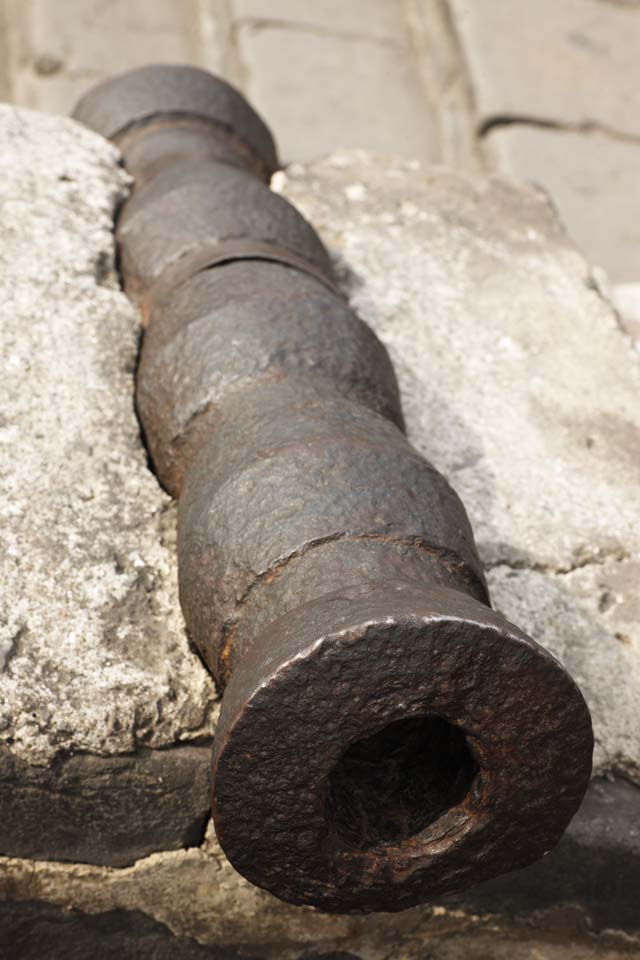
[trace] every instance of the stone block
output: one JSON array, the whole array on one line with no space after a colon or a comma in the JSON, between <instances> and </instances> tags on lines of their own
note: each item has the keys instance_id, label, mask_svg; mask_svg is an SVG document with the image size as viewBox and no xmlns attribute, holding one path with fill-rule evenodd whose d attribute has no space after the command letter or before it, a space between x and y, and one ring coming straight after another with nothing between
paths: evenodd
<instances>
[{"instance_id":1,"label":"stone block","mask_svg":"<svg viewBox=\"0 0 640 960\"><path fill-rule=\"evenodd\" d=\"M211 748L210 744L203 746L177 746L159 750L139 750L129 755L103 756L80 754L60 758L47 765L34 765L18 758L6 749L0 753L0 849L4 855L45 860L53 859L123 867L156 851L195 847L202 843L210 811L209 764Z\"/></svg>"},{"instance_id":2,"label":"stone block","mask_svg":"<svg viewBox=\"0 0 640 960\"><path fill-rule=\"evenodd\" d=\"M133 405L133 375L137 356L138 317L119 287L114 268L113 211L128 185L113 147L73 122L3 106L0 111L3 148L0 160L0 221L4 241L0 255L0 347L4 382L0 407L0 741L1 787L3 802L2 853L115 862L158 849L181 845L193 822L206 814L206 775L177 769L173 751L159 752L151 761L141 753L211 736L215 689L195 654L190 650L179 610L174 555L174 516L170 501L148 469ZM162 777L165 760L168 792L153 814L148 784ZM98 800L110 770L116 780L109 798ZM149 797L137 815L130 817L136 793ZM102 807L91 819L90 794Z\"/></svg>"},{"instance_id":3,"label":"stone block","mask_svg":"<svg viewBox=\"0 0 640 960\"><path fill-rule=\"evenodd\" d=\"M549 192L574 240L590 262L605 269L612 282L623 283L640 279L640 144L594 132L576 132L515 124L505 127L497 127L484 139L499 168L508 174L538 183Z\"/></svg>"},{"instance_id":4,"label":"stone block","mask_svg":"<svg viewBox=\"0 0 640 960\"><path fill-rule=\"evenodd\" d=\"M433 112L426 99L408 41L382 41L357 34L337 33L270 21L240 23L237 32L240 55L247 69L243 89L259 111L268 116L284 161L309 159L325 154L339 146L361 146L387 154L398 152L425 160L439 157L438 136Z\"/></svg>"},{"instance_id":5,"label":"stone block","mask_svg":"<svg viewBox=\"0 0 640 960\"><path fill-rule=\"evenodd\" d=\"M639 4L604 0L481 0L449 0L456 30L460 38L468 66L481 126L506 118L529 118L573 126L593 126L636 137L640 136L640 9Z\"/></svg>"},{"instance_id":6,"label":"stone block","mask_svg":"<svg viewBox=\"0 0 640 960\"><path fill-rule=\"evenodd\" d=\"M67 911L41 901L27 901L20 904L0 903L0 947L3 956L17 960L83 960L96 955L101 960L181 960L252 960L245 954L241 955L230 948L206 947L191 938L174 937L169 929L139 911L119 909L96 915L86 914L76 910Z\"/></svg>"}]
</instances>

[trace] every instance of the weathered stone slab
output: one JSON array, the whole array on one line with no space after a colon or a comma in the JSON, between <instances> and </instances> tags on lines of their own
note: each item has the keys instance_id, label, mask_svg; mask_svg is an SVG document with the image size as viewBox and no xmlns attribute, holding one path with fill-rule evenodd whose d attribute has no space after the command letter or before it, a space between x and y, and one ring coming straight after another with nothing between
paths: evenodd
<instances>
[{"instance_id":1,"label":"weathered stone slab","mask_svg":"<svg viewBox=\"0 0 640 960\"><path fill-rule=\"evenodd\" d=\"M322 14L311 4L291 22L286 19L289 4L277 5L274 18L263 3L262 18L240 20L237 26L238 47L242 61L248 66L242 89L259 110L270 119L284 161L313 159L341 146L363 146L383 154L398 151L426 162L440 156L439 136L434 113L426 99L400 2L387 0L387 16L380 16L380 4L371 5L365 0L356 3L342 4L343 11L335 29L326 17L321 25ZM256 3L243 3L241 10L258 12ZM361 29L352 29L359 12ZM370 19L367 11L375 7ZM396 25L390 36L391 23Z\"/></svg>"},{"instance_id":2,"label":"weathered stone slab","mask_svg":"<svg viewBox=\"0 0 640 960\"><path fill-rule=\"evenodd\" d=\"M35 793L46 803L49 789L66 797L54 802L69 815L57 833L80 826L80 788L66 781L54 764L76 754L112 757L211 735L215 688L189 646L179 610L174 558L172 505L148 469L133 405L133 372L136 364L138 319L119 287L113 268L113 210L128 186L112 146L70 121L0 106L0 197L0 330L3 375L0 405L0 736L1 756L18 771L31 764L31 794L21 836L8 836L10 820L20 833L19 820L7 813L16 800L8 768L1 782L6 804L3 853L12 848L41 855L69 856L69 845L56 846L53 819L43 818L40 829L52 827L47 836L26 835L38 819ZM173 829L169 820L153 842L153 826L142 843L139 824L132 826L131 851L179 846L195 807L202 813L203 782L182 777L184 812ZM111 853L109 832L85 838L96 860L124 855L126 820ZM127 797L120 783L111 796L110 815L117 819L114 797ZM78 841L74 855L80 856L84 841ZM161 777L161 761L153 769Z\"/></svg>"},{"instance_id":3,"label":"weathered stone slab","mask_svg":"<svg viewBox=\"0 0 640 960\"><path fill-rule=\"evenodd\" d=\"M637 3L624 0L519 0L448 0L470 72L480 119L483 125L504 118L528 118L575 126L592 125L640 138L640 8Z\"/></svg>"},{"instance_id":4,"label":"weathered stone slab","mask_svg":"<svg viewBox=\"0 0 640 960\"><path fill-rule=\"evenodd\" d=\"M159 850L201 846L210 812L209 762L212 747L208 746L177 746L159 750L141 750L129 755L107 757L83 754L57 759L46 766L32 764L17 758L6 749L0 753L0 850L7 856L73 861L122 867Z\"/></svg>"},{"instance_id":5,"label":"weathered stone slab","mask_svg":"<svg viewBox=\"0 0 640 960\"><path fill-rule=\"evenodd\" d=\"M584 260L574 249L543 192L503 178L486 179L440 171L420 171L414 163L375 161L364 154L346 153L278 176L280 189L311 218L340 259L352 304L389 347L399 378L409 435L418 448L449 478L467 507L499 609L563 659L581 684L593 713L596 738L595 771L621 770L640 784L640 627L628 616L624 630L613 621L635 602L633 584L640 547L638 460L640 455L639 358L611 308L598 292ZM592 590L582 584L591 573Z\"/></svg>"},{"instance_id":6,"label":"weathered stone slab","mask_svg":"<svg viewBox=\"0 0 640 960\"><path fill-rule=\"evenodd\" d=\"M638 174L640 163L640 143L617 139L598 132L576 132L517 124L498 127L484 139L500 170L523 179L528 179L544 187L551 195L574 240L590 262L604 268L613 282L633 281L640 277L640 181Z\"/></svg>"}]
</instances>

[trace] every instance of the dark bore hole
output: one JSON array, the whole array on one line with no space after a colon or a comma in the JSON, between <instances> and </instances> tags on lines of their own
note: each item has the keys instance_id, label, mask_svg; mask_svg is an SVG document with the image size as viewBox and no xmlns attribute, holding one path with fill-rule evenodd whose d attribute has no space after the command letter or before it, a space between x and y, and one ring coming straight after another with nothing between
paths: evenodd
<instances>
[{"instance_id":1,"label":"dark bore hole","mask_svg":"<svg viewBox=\"0 0 640 960\"><path fill-rule=\"evenodd\" d=\"M396 721L370 737L355 742L346 751L330 775L328 803L328 819L345 845L359 849L367 849L383 842L397 844L419 833L464 799L478 770L462 730L436 715Z\"/></svg>"}]
</instances>

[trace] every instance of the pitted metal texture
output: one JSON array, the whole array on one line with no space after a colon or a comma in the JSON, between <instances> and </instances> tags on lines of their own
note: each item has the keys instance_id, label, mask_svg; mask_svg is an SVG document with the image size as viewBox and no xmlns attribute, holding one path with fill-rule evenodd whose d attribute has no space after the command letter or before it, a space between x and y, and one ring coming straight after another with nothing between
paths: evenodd
<instances>
[{"instance_id":1,"label":"pitted metal texture","mask_svg":"<svg viewBox=\"0 0 640 960\"><path fill-rule=\"evenodd\" d=\"M250 171L262 180L268 183L273 170L234 133L198 117L178 117L153 119L134 127L120 136L117 141L126 169L134 178L138 189L164 169L184 163L203 162L225 163Z\"/></svg>"},{"instance_id":2,"label":"pitted metal texture","mask_svg":"<svg viewBox=\"0 0 640 960\"><path fill-rule=\"evenodd\" d=\"M327 252L314 230L288 201L276 194L249 172L224 164L198 161L187 164L171 165L142 186L123 207L116 226L125 290L134 297L143 299L168 269L179 267L181 262L205 248L211 260L218 248L223 248L221 259L238 259L238 254L224 254L225 243L244 241L247 257L251 256L251 243L277 247L309 263L310 267L331 277L331 265Z\"/></svg>"},{"instance_id":3,"label":"pitted metal texture","mask_svg":"<svg viewBox=\"0 0 640 960\"><path fill-rule=\"evenodd\" d=\"M590 776L593 741L589 713L579 689L558 661L492 608L464 505L444 477L413 448L404 434L397 384L386 349L338 293L328 253L310 224L263 182L278 163L270 133L248 104L229 84L193 68L153 66L110 80L83 97L75 116L119 143L137 184L119 216L116 233L125 288L141 307L145 328L137 379L137 409L158 478L179 501L178 556L181 607L191 636L224 692L213 757L212 810L219 841L231 862L248 879L286 901L343 913L400 910L533 862L556 844L580 803Z\"/></svg>"},{"instance_id":4,"label":"pitted metal texture","mask_svg":"<svg viewBox=\"0 0 640 960\"><path fill-rule=\"evenodd\" d=\"M165 119L179 123L196 118L222 131L223 136L230 133L261 161L269 175L278 167L275 143L268 128L246 100L232 85L204 70L186 65L148 65L106 80L91 89L80 99L73 112L74 118L107 138L118 142L136 128Z\"/></svg>"},{"instance_id":5,"label":"pitted metal texture","mask_svg":"<svg viewBox=\"0 0 640 960\"><path fill-rule=\"evenodd\" d=\"M308 274L274 262L235 261L221 268L204 270L182 284L150 309L148 328L141 351L137 397L138 410L145 426L147 442L160 480L175 497L179 495L185 470L220 417L224 420L225 402L232 392L290 377L300 377L308 384L331 384L331 392L360 401L402 427L402 417L396 381L387 353L372 331L350 309L347 304ZM240 392L241 413L246 411L246 397ZM238 420L231 430L243 429Z\"/></svg>"}]
</instances>

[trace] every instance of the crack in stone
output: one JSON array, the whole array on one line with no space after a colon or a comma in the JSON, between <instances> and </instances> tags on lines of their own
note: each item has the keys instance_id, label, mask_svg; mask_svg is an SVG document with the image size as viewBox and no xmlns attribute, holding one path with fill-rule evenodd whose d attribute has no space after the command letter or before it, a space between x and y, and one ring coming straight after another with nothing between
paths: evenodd
<instances>
[{"instance_id":1,"label":"crack in stone","mask_svg":"<svg viewBox=\"0 0 640 960\"><path fill-rule=\"evenodd\" d=\"M595 554L590 553L570 563L557 565L547 563L501 557L495 560L483 562L484 571L489 571L503 566L515 571L521 571L525 570L550 574L558 576L565 576L589 566L602 566L609 562L621 563L631 559L631 552L623 548Z\"/></svg>"},{"instance_id":2,"label":"crack in stone","mask_svg":"<svg viewBox=\"0 0 640 960\"><path fill-rule=\"evenodd\" d=\"M4 643L0 642L0 672L6 670L13 659L20 655L22 641L28 633L28 626L26 622L21 622L15 631Z\"/></svg>"},{"instance_id":3,"label":"crack in stone","mask_svg":"<svg viewBox=\"0 0 640 960\"><path fill-rule=\"evenodd\" d=\"M573 123L522 113L506 113L491 115L477 125L477 137L482 140L495 131L513 126L523 126L563 133L577 133L587 136L595 134L600 134L614 140L640 145L640 136L622 131L596 121L588 120Z\"/></svg>"},{"instance_id":4,"label":"crack in stone","mask_svg":"<svg viewBox=\"0 0 640 960\"><path fill-rule=\"evenodd\" d=\"M270 29L304 33L325 38L340 39L351 42L362 42L399 50L405 49L404 45L394 39L367 34L362 34L355 31L343 30L337 30L333 28L299 21L264 17L250 17L237 19L233 27L237 30L246 27L257 32Z\"/></svg>"}]
</instances>

